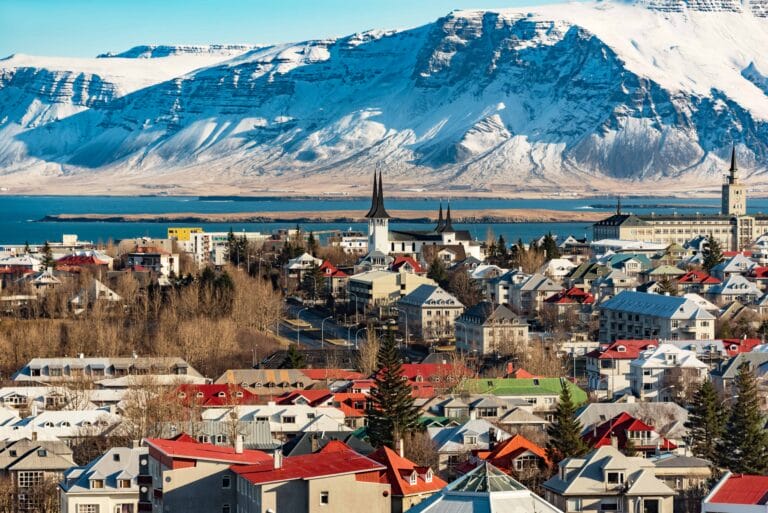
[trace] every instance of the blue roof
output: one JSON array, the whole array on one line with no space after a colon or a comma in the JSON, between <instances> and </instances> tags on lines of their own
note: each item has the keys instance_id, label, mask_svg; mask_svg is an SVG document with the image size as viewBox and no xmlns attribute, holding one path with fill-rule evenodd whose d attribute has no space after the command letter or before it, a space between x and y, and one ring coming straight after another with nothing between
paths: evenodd
<instances>
[{"instance_id":1,"label":"blue roof","mask_svg":"<svg viewBox=\"0 0 768 513\"><path fill-rule=\"evenodd\" d=\"M602 308L635 314L666 318L685 319L695 318L708 319L714 319L715 317L701 308L693 302L683 297L670 296L632 291L624 291L602 304Z\"/></svg>"}]
</instances>

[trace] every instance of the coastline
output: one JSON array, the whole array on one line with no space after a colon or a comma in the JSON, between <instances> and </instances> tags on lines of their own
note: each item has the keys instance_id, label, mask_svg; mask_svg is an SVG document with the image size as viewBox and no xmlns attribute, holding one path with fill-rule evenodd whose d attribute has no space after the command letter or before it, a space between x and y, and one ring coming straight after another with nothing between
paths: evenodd
<instances>
[{"instance_id":1,"label":"coastline","mask_svg":"<svg viewBox=\"0 0 768 513\"><path fill-rule=\"evenodd\" d=\"M352 210L336 210L317 212L296 211L274 212L202 213L189 212L171 213L99 214L80 214L74 213L47 215L37 222L101 222L150 223L254 223L277 222L322 223L358 223L367 222L362 211ZM584 222L596 222L610 215L600 211L565 211L542 209L473 209L452 211L453 222L461 224L503 223ZM433 213L420 210L390 210L393 222L434 223L438 220Z\"/></svg>"}]
</instances>

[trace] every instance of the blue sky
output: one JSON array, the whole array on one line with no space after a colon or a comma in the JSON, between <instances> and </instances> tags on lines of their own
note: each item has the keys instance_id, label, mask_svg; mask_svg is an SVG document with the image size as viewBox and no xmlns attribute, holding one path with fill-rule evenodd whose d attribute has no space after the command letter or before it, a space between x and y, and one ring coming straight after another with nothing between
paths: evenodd
<instances>
[{"instance_id":1,"label":"blue sky","mask_svg":"<svg viewBox=\"0 0 768 513\"><path fill-rule=\"evenodd\" d=\"M455 9L464 8L493 8L537 4L550 0L490 0L490 5L478 0L203 0L0 0L0 58L15 53L69 56L91 56L108 51L120 51L141 44L273 43L344 35L373 28L407 28L427 23Z\"/></svg>"}]
</instances>

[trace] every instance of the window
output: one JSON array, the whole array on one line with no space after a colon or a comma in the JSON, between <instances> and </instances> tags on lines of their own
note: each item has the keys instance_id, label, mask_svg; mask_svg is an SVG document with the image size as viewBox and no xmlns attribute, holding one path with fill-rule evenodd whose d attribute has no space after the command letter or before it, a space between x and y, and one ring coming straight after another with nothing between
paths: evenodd
<instances>
[{"instance_id":1,"label":"window","mask_svg":"<svg viewBox=\"0 0 768 513\"><path fill-rule=\"evenodd\" d=\"M295 424L296 420L295 416L283 416L282 419L282 423L287 424Z\"/></svg>"},{"instance_id":2,"label":"window","mask_svg":"<svg viewBox=\"0 0 768 513\"><path fill-rule=\"evenodd\" d=\"M465 445L476 445L477 443L477 436L473 435L464 435L463 440Z\"/></svg>"},{"instance_id":3,"label":"window","mask_svg":"<svg viewBox=\"0 0 768 513\"><path fill-rule=\"evenodd\" d=\"M222 513L231 513L231 506L228 504L223 504L222 507Z\"/></svg>"},{"instance_id":4,"label":"window","mask_svg":"<svg viewBox=\"0 0 768 513\"><path fill-rule=\"evenodd\" d=\"M20 471L17 476L19 488L26 488L37 485L41 484L43 481L43 471Z\"/></svg>"},{"instance_id":5,"label":"window","mask_svg":"<svg viewBox=\"0 0 768 513\"><path fill-rule=\"evenodd\" d=\"M226 475L222 477L222 488L227 489L229 489L231 486L231 480L230 476Z\"/></svg>"},{"instance_id":6,"label":"window","mask_svg":"<svg viewBox=\"0 0 768 513\"><path fill-rule=\"evenodd\" d=\"M616 502L602 502L600 505L600 510L603 511L618 511L618 503Z\"/></svg>"},{"instance_id":7,"label":"window","mask_svg":"<svg viewBox=\"0 0 768 513\"><path fill-rule=\"evenodd\" d=\"M327 491L321 491L320 496L320 504L323 505L328 505L329 503L329 492Z\"/></svg>"},{"instance_id":8,"label":"window","mask_svg":"<svg viewBox=\"0 0 768 513\"><path fill-rule=\"evenodd\" d=\"M113 456L113 461L118 462L120 461L120 454L118 453L114 453Z\"/></svg>"},{"instance_id":9,"label":"window","mask_svg":"<svg viewBox=\"0 0 768 513\"><path fill-rule=\"evenodd\" d=\"M576 498L574 499L568 499L568 503L567 508L568 511L578 512L582 511L582 502L580 498Z\"/></svg>"},{"instance_id":10,"label":"window","mask_svg":"<svg viewBox=\"0 0 768 513\"><path fill-rule=\"evenodd\" d=\"M606 479L606 481L610 484L617 484L622 483L624 482L623 473L617 472L607 472Z\"/></svg>"},{"instance_id":11,"label":"window","mask_svg":"<svg viewBox=\"0 0 768 513\"><path fill-rule=\"evenodd\" d=\"M104 480L100 479L95 479L91 480L91 488L94 489L103 489L104 487Z\"/></svg>"},{"instance_id":12,"label":"window","mask_svg":"<svg viewBox=\"0 0 768 513\"><path fill-rule=\"evenodd\" d=\"M47 455L47 450L45 449L38 449L37 454L40 457L46 457Z\"/></svg>"},{"instance_id":13,"label":"window","mask_svg":"<svg viewBox=\"0 0 768 513\"><path fill-rule=\"evenodd\" d=\"M118 484L118 488L123 488L123 489L132 487L131 486L131 480L129 479L118 479L117 484Z\"/></svg>"},{"instance_id":14,"label":"window","mask_svg":"<svg viewBox=\"0 0 768 513\"><path fill-rule=\"evenodd\" d=\"M417 484L417 475L415 471L410 475L409 480L409 484L412 485L412 486Z\"/></svg>"},{"instance_id":15,"label":"window","mask_svg":"<svg viewBox=\"0 0 768 513\"><path fill-rule=\"evenodd\" d=\"M77 507L77 513L99 513L100 509L98 504L78 504Z\"/></svg>"},{"instance_id":16,"label":"window","mask_svg":"<svg viewBox=\"0 0 768 513\"><path fill-rule=\"evenodd\" d=\"M134 513L134 505L132 504L117 504L115 507L115 513Z\"/></svg>"}]
</instances>

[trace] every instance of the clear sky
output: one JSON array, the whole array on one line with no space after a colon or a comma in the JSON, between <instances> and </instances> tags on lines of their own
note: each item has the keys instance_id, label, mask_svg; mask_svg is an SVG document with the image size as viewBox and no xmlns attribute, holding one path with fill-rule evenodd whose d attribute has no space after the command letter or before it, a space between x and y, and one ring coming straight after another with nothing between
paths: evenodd
<instances>
[{"instance_id":1,"label":"clear sky","mask_svg":"<svg viewBox=\"0 0 768 513\"><path fill-rule=\"evenodd\" d=\"M0 58L15 53L63 56L92 56L109 51L118 52L140 44L274 43L345 35L374 28L408 28L427 23L455 9L492 8L539 4L549 0L5 0L0 0Z\"/></svg>"}]
</instances>

